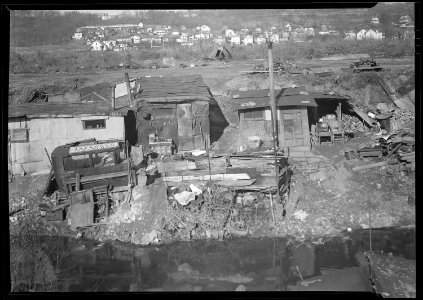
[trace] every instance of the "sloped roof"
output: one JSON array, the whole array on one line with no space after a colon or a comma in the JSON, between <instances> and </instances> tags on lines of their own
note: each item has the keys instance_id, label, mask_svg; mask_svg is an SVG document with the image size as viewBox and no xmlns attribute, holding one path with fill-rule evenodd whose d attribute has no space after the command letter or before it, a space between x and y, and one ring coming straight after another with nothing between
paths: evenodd
<instances>
[{"instance_id":1,"label":"sloped roof","mask_svg":"<svg viewBox=\"0 0 423 300\"><path fill-rule=\"evenodd\" d=\"M275 90L275 99L277 102L277 106L281 107L288 106L311 106L318 107L312 95L306 91L304 87L298 87L296 88L284 88ZM268 89L261 89L263 90L238 91L232 96L232 100L239 105L239 110L260 107L266 107L270 106L269 102L271 97L269 96L270 90Z\"/></svg>"},{"instance_id":2,"label":"sloped roof","mask_svg":"<svg viewBox=\"0 0 423 300\"><path fill-rule=\"evenodd\" d=\"M179 102L201 100L209 101L212 97L207 86L200 75L192 75L190 76L166 77L144 77L138 78L138 82L140 85L140 92L134 96L136 101L141 100L148 102Z\"/></svg>"},{"instance_id":3,"label":"sloped roof","mask_svg":"<svg viewBox=\"0 0 423 300\"><path fill-rule=\"evenodd\" d=\"M113 112L109 103L103 102L96 102L84 103L78 102L80 103L31 103L16 105L10 105L8 108L8 117L11 118L15 117L42 118L76 117L81 116L113 116L111 115L121 116L125 114L121 112Z\"/></svg>"}]
</instances>

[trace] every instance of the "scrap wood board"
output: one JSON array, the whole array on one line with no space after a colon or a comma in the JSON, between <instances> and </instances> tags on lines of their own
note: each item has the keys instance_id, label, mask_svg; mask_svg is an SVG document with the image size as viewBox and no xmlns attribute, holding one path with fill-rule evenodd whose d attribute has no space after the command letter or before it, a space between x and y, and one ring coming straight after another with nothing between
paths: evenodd
<instances>
[{"instance_id":1,"label":"scrap wood board","mask_svg":"<svg viewBox=\"0 0 423 300\"><path fill-rule=\"evenodd\" d=\"M240 173L236 174L223 174L201 175L197 175L175 176L167 176L162 179L165 181L174 182L189 181L193 181L197 180L201 181L208 180L216 181L231 180L246 180L251 179L249 175L246 173Z\"/></svg>"}]
</instances>

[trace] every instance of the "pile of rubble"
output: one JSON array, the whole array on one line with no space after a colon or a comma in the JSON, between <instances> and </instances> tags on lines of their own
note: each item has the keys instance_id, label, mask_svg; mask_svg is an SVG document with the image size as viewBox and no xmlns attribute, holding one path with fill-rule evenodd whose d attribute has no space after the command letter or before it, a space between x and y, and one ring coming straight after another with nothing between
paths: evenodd
<instances>
[{"instance_id":1,"label":"pile of rubble","mask_svg":"<svg viewBox=\"0 0 423 300\"><path fill-rule=\"evenodd\" d=\"M358 117L345 114L344 114L342 118L342 128L347 132L365 132L370 130L368 128Z\"/></svg>"},{"instance_id":2,"label":"pile of rubble","mask_svg":"<svg viewBox=\"0 0 423 300\"><path fill-rule=\"evenodd\" d=\"M298 69L298 67L295 63L287 61L284 60L280 58L276 58L273 63L273 67L274 71L285 72L285 73L289 71L294 69ZM262 64L257 66L256 66L252 69L255 71L268 71L269 69L268 64Z\"/></svg>"},{"instance_id":3,"label":"pile of rubble","mask_svg":"<svg viewBox=\"0 0 423 300\"><path fill-rule=\"evenodd\" d=\"M404 129L394 134L390 134L383 136L376 137L377 140L361 144L357 146L357 152L360 157L381 157L386 159L383 161L356 167L353 168L353 171L358 171L370 169L376 167L398 165L398 169L401 171L406 171L410 173L415 171L415 136L409 131Z\"/></svg>"},{"instance_id":4,"label":"pile of rubble","mask_svg":"<svg viewBox=\"0 0 423 300\"><path fill-rule=\"evenodd\" d=\"M405 109L397 108L399 109L394 110L392 117L392 121L395 121L400 123L400 126L409 122L415 119L415 113L409 110Z\"/></svg>"}]
</instances>

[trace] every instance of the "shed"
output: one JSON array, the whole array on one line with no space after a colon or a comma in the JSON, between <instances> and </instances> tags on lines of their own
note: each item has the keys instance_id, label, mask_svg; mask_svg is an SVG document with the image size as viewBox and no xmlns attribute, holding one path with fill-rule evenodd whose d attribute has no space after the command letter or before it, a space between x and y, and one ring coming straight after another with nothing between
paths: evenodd
<instances>
[{"instance_id":1,"label":"shed","mask_svg":"<svg viewBox=\"0 0 423 300\"><path fill-rule=\"evenodd\" d=\"M80 103L32 103L17 105L10 105L8 115L8 148L9 168L14 173L30 173L50 169L50 163L45 150L46 149L49 156L57 146L81 140L93 138L97 140L120 139L125 139L125 131L124 122L125 112L121 112L113 111L109 103L103 102Z\"/></svg>"},{"instance_id":2,"label":"shed","mask_svg":"<svg viewBox=\"0 0 423 300\"><path fill-rule=\"evenodd\" d=\"M310 139L310 126L309 120L310 110L317 107L315 100L302 86L297 88L284 88L279 90L275 90L275 98L277 106L277 129L279 145L281 147L311 146ZM272 147L272 128L269 89L262 90L236 91L232 97L234 102L238 103L238 110L240 122L240 146L248 148L253 148L261 143L265 147Z\"/></svg>"},{"instance_id":3,"label":"shed","mask_svg":"<svg viewBox=\"0 0 423 300\"><path fill-rule=\"evenodd\" d=\"M143 145L144 149L149 149L149 134L156 133L157 139L172 139L176 146L178 152L180 150L187 151L197 149L203 149L210 144L210 106L217 106L217 102L213 98L208 88L204 82L201 76L197 75L191 76L167 77L144 77L137 79L140 86L140 91L135 97L138 112L137 117L138 143Z\"/></svg>"}]
</instances>

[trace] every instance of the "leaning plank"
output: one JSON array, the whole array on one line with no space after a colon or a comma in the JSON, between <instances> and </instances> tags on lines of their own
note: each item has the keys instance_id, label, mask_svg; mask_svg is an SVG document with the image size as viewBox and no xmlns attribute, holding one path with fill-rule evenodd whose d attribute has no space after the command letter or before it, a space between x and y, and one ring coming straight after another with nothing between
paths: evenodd
<instances>
[{"instance_id":1,"label":"leaning plank","mask_svg":"<svg viewBox=\"0 0 423 300\"><path fill-rule=\"evenodd\" d=\"M387 161L389 160L381 162L380 162L367 165L360 166L354 167L352 169L353 171L357 171L369 169L383 166L393 164L399 163L396 161Z\"/></svg>"},{"instance_id":2,"label":"leaning plank","mask_svg":"<svg viewBox=\"0 0 423 300\"><path fill-rule=\"evenodd\" d=\"M253 184L256 180L257 179L251 179L247 180L227 180L215 183L218 185L228 187L234 187L249 186Z\"/></svg>"},{"instance_id":3,"label":"leaning plank","mask_svg":"<svg viewBox=\"0 0 423 300\"><path fill-rule=\"evenodd\" d=\"M354 112L362 118L369 126L373 126L373 121L368 117L366 113L364 113L361 109L354 107L353 108Z\"/></svg>"}]
</instances>

